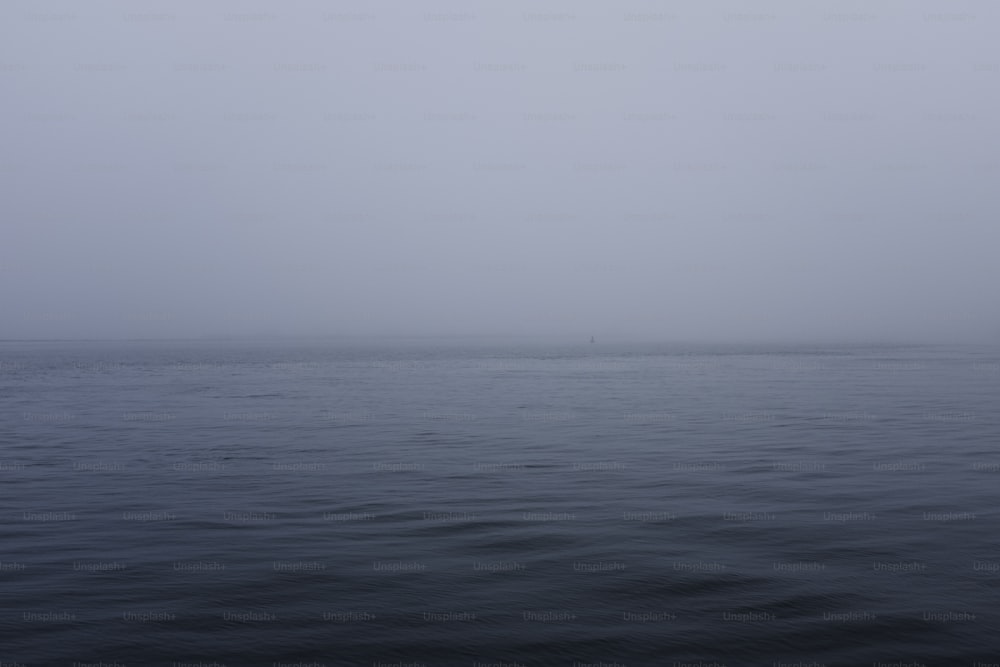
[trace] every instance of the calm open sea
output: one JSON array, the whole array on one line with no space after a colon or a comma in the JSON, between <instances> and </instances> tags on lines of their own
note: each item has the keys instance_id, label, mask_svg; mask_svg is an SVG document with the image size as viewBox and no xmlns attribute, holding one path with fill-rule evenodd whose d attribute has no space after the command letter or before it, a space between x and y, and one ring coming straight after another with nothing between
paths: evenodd
<instances>
[{"instance_id":1,"label":"calm open sea","mask_svg":"<svg viewBox=\"0 0 1000 667\"><path fill-rule=\"evenodd\" d=\"M970 665L1000 661L1000 348L918 346L710 346L428 341L369 344L332 341L294 342L0 342L0 665L42 665L426 665L503 666Z\"/></svg>"}]
</instances>

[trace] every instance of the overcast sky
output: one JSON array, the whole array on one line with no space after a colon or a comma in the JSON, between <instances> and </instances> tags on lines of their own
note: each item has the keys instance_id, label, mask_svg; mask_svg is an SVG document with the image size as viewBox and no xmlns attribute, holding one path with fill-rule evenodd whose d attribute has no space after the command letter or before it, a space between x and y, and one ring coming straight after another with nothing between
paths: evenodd
<instances>
[{"instance_id":1,"label":"overcast sky","mask_svg":"<svg viewBox=\"0 0 1000 667\"><path fill-rule=\"evenodd\" d=\"M1000 339L1000 46L1000 5L992 1L529 2L173 2L4 0L0 22L0 338L149 337L275 334L540 334L692 340L821 338Z\"/></svg>"}]
</instances>

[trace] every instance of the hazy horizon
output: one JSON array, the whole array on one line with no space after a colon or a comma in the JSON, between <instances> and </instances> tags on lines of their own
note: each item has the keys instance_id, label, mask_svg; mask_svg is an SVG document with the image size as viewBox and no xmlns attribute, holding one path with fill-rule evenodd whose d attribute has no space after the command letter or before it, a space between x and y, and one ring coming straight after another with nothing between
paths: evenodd
<instances>
[{"instance_id":1,"label":"hazy horizon","mask_svg":"<svg viewBox=\"0 0 1000 667\"><path fill-rule=\"evenodd\" d=\"M255 333L251 334L220 334L196 336L76 337L0 338L0 343L207 343L219 342L252 343L281 342L293 345L304 343L359 344L365 346L443 344L480 346L513 345L530 347L575 346L600 354L620 350L619 346L647 345L677 348L727 348L749 346L788 351L795 348L838 347L848 348L919 347L998 347L1000 343L996 339L967 337L950 339L913 336L907 337L782 337L778 336L729 338L723 337L675 338L638 335L613 335L596 336L592 347L588 336L562 333L546 334L410 334L398 333L362 334L298 334Z\"/></svg>"},{"instance_id":2,"label":"hazy horizon","mask_svg":"<svg viewBox=\"0 0 1000 667\"><path fill-rule=\"evenodd\" d=\"M349 336L532 336L607 340L1000 342L998 209L1000 60L994 41L1000 8L984 2L761 3L717 2L710 6L577 3L377 4L224 2L206 8L105 0L82 6L69 2L9 2L0 26L0 86L4 100L0 165L0 340Z\"/></svg>"}]
</instances>

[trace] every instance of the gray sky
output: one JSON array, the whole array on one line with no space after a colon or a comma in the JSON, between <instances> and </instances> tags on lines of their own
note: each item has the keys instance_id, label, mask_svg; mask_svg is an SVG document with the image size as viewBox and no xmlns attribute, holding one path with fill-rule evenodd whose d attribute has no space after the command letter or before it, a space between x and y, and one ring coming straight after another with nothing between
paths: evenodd
<instances>
[{"instance_id":1,"label":"gray sky","mask_svg":"<svg viewBox=\"0 0 1000 667\"><path fill-rule=\"evenodd\" d=\"M650 2L166 2L5 0L0 23L0 338L157 337L244 334L528 334L675 339L849 338L1000 339L998 182L1000 178L1000 5L990 1Z\"/></svg>"}]
</instances>

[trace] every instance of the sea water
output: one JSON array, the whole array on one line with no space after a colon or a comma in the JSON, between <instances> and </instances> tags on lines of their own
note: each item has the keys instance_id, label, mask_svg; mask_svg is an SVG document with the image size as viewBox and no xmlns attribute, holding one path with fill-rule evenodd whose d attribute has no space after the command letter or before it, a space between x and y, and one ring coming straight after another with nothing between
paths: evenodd
<instances>
[{"instance_id":1,"label":"sea water","mask_svg":"<svg viewBox=\"0 0 1000 667\"><path fill-rule=\"evenodd\" d=\"M708 345L435 340L2 342L0 354L0 665L432 665L499 666L972 665L1000 660L1000 348L968 346Z\"/></svg>"}]
</instances>

